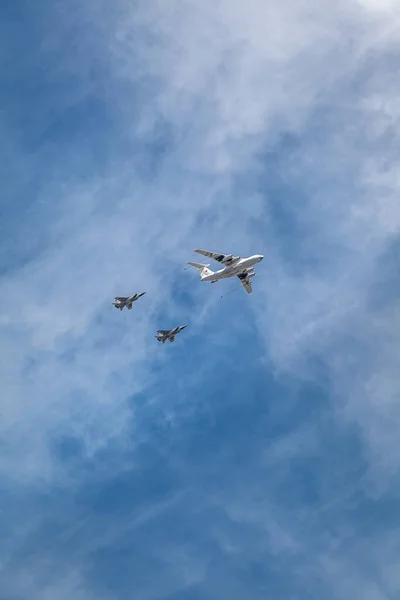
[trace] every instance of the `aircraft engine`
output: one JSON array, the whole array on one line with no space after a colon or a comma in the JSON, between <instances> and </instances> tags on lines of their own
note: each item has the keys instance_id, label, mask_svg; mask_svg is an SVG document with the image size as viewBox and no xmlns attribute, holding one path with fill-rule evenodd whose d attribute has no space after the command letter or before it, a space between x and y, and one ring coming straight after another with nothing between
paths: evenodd
<instances>
[{"instance_id":1,"label":"aircraft engine","mask_svg":"<svg viewBox=\"0 0 400 600\"><path fill-rule=\"evenodd\" d=\"M223 262L225 263L231 261L233 257L232 253L231 255L227 255L224 259Z\"/></svg>"},{"instance_id":2,"label":"aircraft engine","mask_svg":"<svg viewBox=\"0 0 400 600\"><path fill-rule=\"evenodd\" d=\"M251 273L246 276L249 278L251 278L256 276L256 273Z\"/></svg>"}]
</instances>

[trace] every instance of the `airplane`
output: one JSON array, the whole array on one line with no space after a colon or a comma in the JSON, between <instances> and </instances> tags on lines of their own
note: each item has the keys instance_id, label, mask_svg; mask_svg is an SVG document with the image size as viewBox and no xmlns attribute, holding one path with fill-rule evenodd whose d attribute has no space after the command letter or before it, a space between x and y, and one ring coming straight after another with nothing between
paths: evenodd
<instances>
[{"instance_id":1,"label":"airplane","mask_svg":"<svg viewBox=\"0 0 400 600\"><path fill-rule=\"evenodd\" d=\"M158 330L157 333L156 339L164 344L168 339L172 344L174 342L175 336L185 328L187 327L187 325L183 325L170 330Z\"/></svg>"},{"instance_id":2,"label":"airplane","mask_svg":"<svg viewBox=\"0 0 400 600\"><path fill-rule=\"evenodd\" d=\"M144 293L135 294L131 296L127 297L115 297L115 301L113 303L114 306L122 311L125 306L130 310L132 309L132 304L147 292L142 292Z\"/></svg>"},{"instance_id":3,"label":"airplane","mask_svg":"<svg viewBox=\"0 0 400 600\"><path fill-rule=\"evenodd\" d=\"M196 268L200 273L201 281L209 281L215 284L219 279L229 278L234 276L238 277L247 293L252 293L251 278L255 277L254 266L261 261L265 257L262 255L255 255L245 258L237 256L216 253L198 249L193 251L213 259L223 265L223 268L214 272L208 268L211 265L192 262L187 263Z\"/></svg>"}]
</instances>

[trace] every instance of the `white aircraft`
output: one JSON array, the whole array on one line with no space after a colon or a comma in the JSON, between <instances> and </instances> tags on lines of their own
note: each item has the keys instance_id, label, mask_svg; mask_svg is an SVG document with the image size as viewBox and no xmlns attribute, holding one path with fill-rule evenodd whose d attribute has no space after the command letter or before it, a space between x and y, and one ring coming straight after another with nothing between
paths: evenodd
<instances>
[{"instance_id":1,"label":"white aircraft","mask_svg":"<svg viewBox=\"0 0 400 600\"><path fill-rule=\"evenodd\" d=\"M188 326L186 325L182 326L180 326L173 328L175 329L167 330L158 330L157 333L156 339L164 344L168 339L172 344L174 342L175 336L176 335L185 328Z\"/></svg>"},{"instance_id":2,"label":"white aircraft","mask_svg":"<svg viewBox=\"0 0 400 600\"><path fill-rule=\"evenodd\" d=\"M147 292L142 292L144 293L135 294L131 296L127 297L115 297L115 301L113 303L114 306L122 311L125 306L130 310L132 309L132 304Z\"/></svg>"},{"instance_id":3,"label":"white aircraft","mask_svg":"<svg viewBox=\"0 0 400 600\"><path fill-rule=\"evenodd\" d=\"M201 281L208 281L214 283L221 279L237 276L248 294L252 293L252 288L250 279L256 275L254 271L254 266L261 261L265 257L262 255L254 255L246 258L242 258L238 256L228 255L211 252L204 250L197 249L196 252L205 256L213 259L225 266L221 269L214 272L208 268L211 265L192 262L187 263L196 268L200 273Z\"/></svg>"}]
</instances>

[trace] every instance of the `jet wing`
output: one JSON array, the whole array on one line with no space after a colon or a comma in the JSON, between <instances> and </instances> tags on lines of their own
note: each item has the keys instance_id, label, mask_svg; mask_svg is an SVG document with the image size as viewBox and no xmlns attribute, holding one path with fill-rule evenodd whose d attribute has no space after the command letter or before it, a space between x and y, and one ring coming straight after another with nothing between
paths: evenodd
<instances>
[{"instance_id":1,"label":"jet wing","mask_svg":"<svg viewBox=\"0 0 400 600\"><path fill-rule=\"evenodd\" d=\"M241 282L244 288L248 294L252 293L252 287L251 282L248 276L249 275L242 273L244 274L240 274L237 276Z\"/></svg>"},{"instance_id":2,"label":"jet wing","mask_svg":"<svg viewBox=\"0 0 400 600\"><path fill-rule=\"evenodd\" d=\"M196 249L195 252L217 261L221 263L228 264L231 262L236 262L241 257L233 257L232 255L228 255L220 253L216 253L212 252L206 250Z\"/></svg>"},{"instance_id":3,"label":"jet wing","mask_svg":"<svg viewBox=\"0 0 400 600\"><path fill-rule=\"evenodd\" d=\"M115 301L123 301L127 300L127 297L115 297Z\"/></svg>"},{"instance_id":4,"label":"jet wing","mask_svg":"<svg viewBox=\"0 0 400 600\"><path fill-rule=\"evenodd\" d=\"M170 332L170 330L158 330L157 333L163 335L168 335Z\"/></svg>"}]
</instances>

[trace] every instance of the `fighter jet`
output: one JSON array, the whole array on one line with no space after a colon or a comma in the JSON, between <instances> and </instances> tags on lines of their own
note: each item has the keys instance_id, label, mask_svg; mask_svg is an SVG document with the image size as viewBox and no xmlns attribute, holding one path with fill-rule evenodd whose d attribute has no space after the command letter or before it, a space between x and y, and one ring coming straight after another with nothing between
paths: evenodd
<instances>
[{"instance_id":1,"label":"fighter jet","mask_svg":"<svg viewBox=\"0 0 400 600\"><path fill-rule=\"evenodd\" d=\"M201 281L207 281L214 283L221 279L237 276L248 294L252 293L251 278L255 277L254 266L264 259L264 255L255 255L245 258L237 256L216 253L198 249L194 252L196 252L205 256L213 259L223 265L223 268L214 272L208 268L211 265L192 262L187 263L195 268L200 272Z\"/></svg>"},{"instance_id":2,"label":"fighter jet","mask_svg":"<svg viewBox=\"0 0 400 600\"><path fill-rule=\"evenodd\" d=\"M135 294L131 296L127 297L115 297L115 301L113 303L114 306L122 311L125 306L130 310L132 309L132 304L147 292L142 292L144 293Z\"/></svg>"},{"instance_id":3,"label":"fighter jet","mask_svg":"<svg viewBox=\"0 0 400 600\"><path fill-rule=\"evenodd\" d=\"M164 344L168 339L171 343L174 342L175 336L185 328L188 326L186 325L183 326L179 326L174 328L175 329L167 330L158 330L157 333L156 339Z\"/></svg>"}]
</instances>

